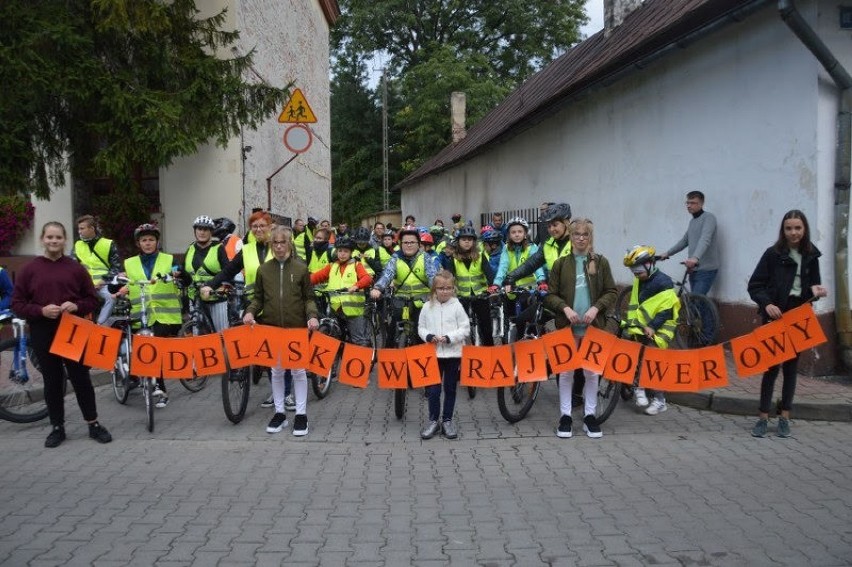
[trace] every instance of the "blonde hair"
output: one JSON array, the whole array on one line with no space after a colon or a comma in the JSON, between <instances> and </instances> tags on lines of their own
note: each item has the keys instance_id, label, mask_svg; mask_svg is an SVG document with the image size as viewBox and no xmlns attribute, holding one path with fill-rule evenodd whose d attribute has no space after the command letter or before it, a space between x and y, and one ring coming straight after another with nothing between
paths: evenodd
<instances>
[{"instance_id":1,"label":"blonde hair","mask_svg":"<svg viewBox=\"0 0 852 567\"><path fill-rule=\"evenodd\" d=\"M596 275L596 257L594 251L594 224L589 218L574 218L569 225L569 232L572 236L578 228L585 228L589 235L588 238L588 253L587 270L589 275Z\"/></svg>"},{"instance_id":2,"label":"blonde hair","mask_svg":"<svg viewBox=\"0 0 852 567\"><path fill-rule=\"evenodd\" d=\"M287 244L285 246L287 253L287 257L291 257L295 253L292 237L292 230L291 228L279 225L275 225L270 234L270 240L269 247L275 247L272 243L277 237L286 240Z\"/></svg>"},{"instance_id":3,"label":"blonde hair","mask_svg":"<svg viewBox=\"0 0 852 567\"><path fill-rule=\"evenodd\" d=\"M446 281L450 285L455 287L455 278L453 274L449 271L445 269L441 269L434 275L430 291L430 301L437 301L436 297L437 295L438 280Z\"/></svg>"}]
</instances>

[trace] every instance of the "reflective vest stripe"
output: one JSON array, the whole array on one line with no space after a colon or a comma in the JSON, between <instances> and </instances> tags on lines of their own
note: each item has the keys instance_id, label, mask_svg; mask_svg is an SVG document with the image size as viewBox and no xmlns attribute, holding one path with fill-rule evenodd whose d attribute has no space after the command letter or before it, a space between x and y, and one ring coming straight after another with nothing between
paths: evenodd
<instances>
[{"instance_id":1,"label":"reflective vest stripe","mask_svg":"<svg viewBox=\"0 0 852 567\"><path fill-rule=\"evenodd\" d=\"M397 259L396 266L396 272L394 280L397 287L397 294L402 296L413 297L429 294L428 279L425 267L425 254L419 253L417 258L414 263L413 267L409 268L409 265L403 259Z\"/></svg>"},{"instance_id":2,"label":"reflective vest stripe","mask_svg":"<svg viewBox=\"0 0 852 567\"><path fill-rule=\"evenodd\" d=\"M147 303L149 324L157 323L168 324L180 324L182 321L180 301L177 288L173 282L158 281L147 288L151 300ZM132 282L148 279L144 271L140 256L135 256L124 261L125 271ZM174 256L165 253L159 253L155 261L152 274L170 273ZM132 314L137 315L141 313L141 300L139 286L129 285L129 298L131 302Z\"/></svg>"},{"instance_id":3,"label":"reflective vest stripe","mask_svg":"<svg viewBox=\"0 0 852 567\"><path fill-rule=\"evenodd\" d=\"M193 262L196 251L195 245L190 245L185 256L184 271L192 276L193 282L203 282L208 281L221 271L221 266L218 259L218 251L220 244L210 246L200 268L196 272L193 266Z\"/></svg>"},{"instance_id":4,"label":"reflective vest stripe","mask_svg":"<svg viewBox=\"0 0 852 567\"><path fill-rule=\"evenodd\" d=\"M329 273L328 288L334 290L348 289L357 283L358 279L355 260L351 260L341 267L340 262L335 262ZM336 311L342 310L345 315L349 317L355 317L363 315L364 311L364 302L365 298L363 293L356 292L354 293L340 294L330 295L330 301L332 308Z\"/></svg>"},{"instance_id":5,"label":"reflective vest stripe","mask_svg":"<svg viewBox=\"0 0 852 567\"><path fill-rule=\"evenodd\" d=\"M86 269L92 278L94 283L101 279L109 273L109 265L104 262L108 262L110 249L113 241L105 238L99 238L94 247L93 252L85 241L79 240L75 243L75 254L78 260Z\"/></svg>"},{"instance_id":6,"label":"reflective vest stripe","mask_svg":"<svg viewBox=\"0 0 852 567\"><path fill-rule=\"evenodd\" d=\"M456 279L456 286L459 291L460 295L465 296L477 295L483 292L487 289L487 279L482 268L482 256L480 252L473 261L471 261L469 269L461 260L454 259L454 263Z\"/></svg>"},{"instance_id":7,"label":"reflective vest stripe","mask_svg":"<svg viewBox=\"0 0 852 567\"><path fill-rule=\"evenodd\" d=\"M638 297L638 280L635 280L631 292L630 302L626 316L627 322L640 327L647 326L656 314L667 309L672 309L672 317L665 322L655 333L655 343L660 348L666 348L674 337L677 324L677 319L679 312L680 302L675 291L671 289L660 292L639 304ZM644 334L643 329L630 325L627 329L628 334L640 336Z\"/></svg>"}]
</instances>

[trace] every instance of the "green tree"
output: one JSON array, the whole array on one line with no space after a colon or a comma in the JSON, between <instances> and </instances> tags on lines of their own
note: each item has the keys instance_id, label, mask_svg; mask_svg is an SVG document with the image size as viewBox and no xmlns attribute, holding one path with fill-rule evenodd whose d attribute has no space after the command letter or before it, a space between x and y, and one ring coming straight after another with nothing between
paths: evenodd
<instances>
[{"instance_id":1,"label":"green tree","mask_svg":"<svg viewBox=\"0 0 852 567\"><path fill-rule=\"evenodd\" d=\"M342 15L332 39L338 53L347 52L366 58L380 52L386 61L392 97L389 105L392 166L389 175L393 185L451 142L451 131L449 101L452 91L464 91L467 96L467 125L471 126L494 107L513 89L580 39L579 26L587 21L584 11L584 0L555 0L544 2L521 2L502 0L340 0ZM333 185L333 200L339 200L338 187ZM333 163L339 163L332 146ZM333 127L335 103L332 99Z\"/></svg>"},{"instance_id":2,"label":"green tree","mask_svg":"<svg viewBox=\"0 0 852 567\"><path fill-rule=\"evenodd\" d=\"M75 172L85 176L113 178L119 186L129 186L132 167L140 165L150 169L170 165L175 158L194 154L201 144L214 141L222 146L244 126L254 128L280 107L288 96L287 90L245 81L244 77L251 64L252 54L233 56L232 49L240 34L222 30L226 15L224 11L207 18L200 17L194 0L8 0L0 3L0 82L3 86L0 102L0 191L32 193L48 199L51 183L60 184L72 163Z\"/></svg>"}]
</instances>

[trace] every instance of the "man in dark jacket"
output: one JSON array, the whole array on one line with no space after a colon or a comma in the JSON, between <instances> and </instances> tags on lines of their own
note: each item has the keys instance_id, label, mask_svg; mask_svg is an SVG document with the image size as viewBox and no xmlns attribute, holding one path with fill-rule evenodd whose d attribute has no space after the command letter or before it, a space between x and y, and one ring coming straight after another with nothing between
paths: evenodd
<instances>
[{"instance_id":1,"label":"man in dark jacket","mask_svg":"<svg viewBox=\"0 0 852 567\"><path fill-rule=\"evenodd\" d=\"M286 328L305 328L315 330L320 327L307 265L296 256L292 240L292 231L286 227L276 226L271 233L271 243L274 257L260 266L257 271L254 294L243 318L244 324L253 324L258 316L261 323ZM292 369L296 407L293 435L298 436L308 435L308 426L306 411L307 389L307 377L305 369ZM284 401L285 395L284 370L281 366L271 369L271 377L275 414L266 429L267 433L277 433L287 426Z\"/></svg>"}]
</instances>

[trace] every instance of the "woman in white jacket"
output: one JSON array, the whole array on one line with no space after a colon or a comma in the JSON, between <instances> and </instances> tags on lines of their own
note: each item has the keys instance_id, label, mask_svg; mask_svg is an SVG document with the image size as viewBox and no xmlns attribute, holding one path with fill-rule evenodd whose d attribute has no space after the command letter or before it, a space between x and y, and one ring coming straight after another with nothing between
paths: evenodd
<instances>
[{"instance_id":1,"label":"woman in white jacket","mask_svg":"<svg viewBox=\"0 0 852 567\"><path fill-rule=\"evenodd\" d=\"M421 439L430 439L440 431L449 439L455 439L458 435L457 428L452 419L460 373L462 346L464 342L470 335L470 323L466 313L460 302L455 296L455 278L449 271L443 270L434 276L430 300L424 304L420 314L418 327L419 335L424 341L436 344L439 368L442 380L442 384L427 387L429 414L429 422L421 432ZM442 385L444 393L443 412L441 415L441 393Z\"/></svg>"}]
</instances>

